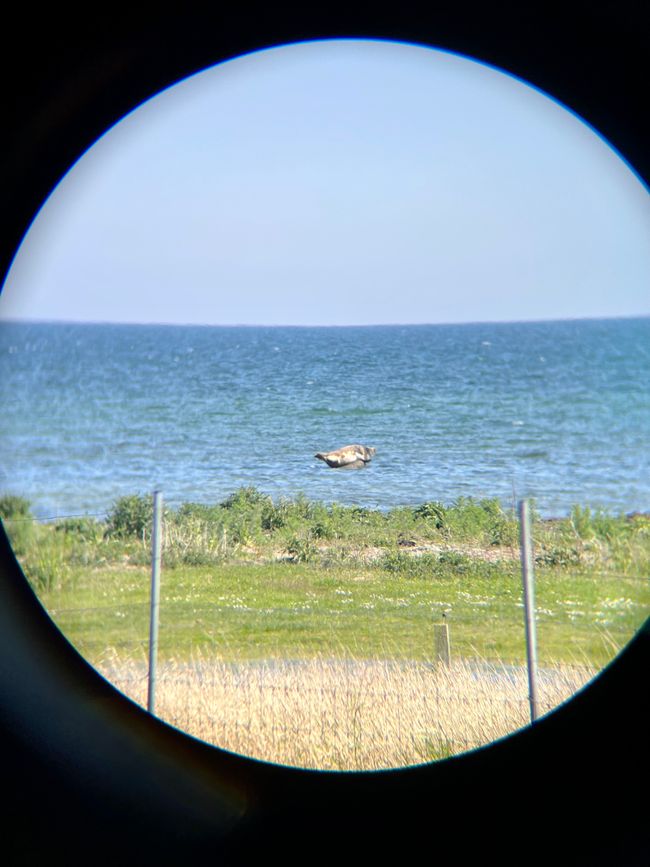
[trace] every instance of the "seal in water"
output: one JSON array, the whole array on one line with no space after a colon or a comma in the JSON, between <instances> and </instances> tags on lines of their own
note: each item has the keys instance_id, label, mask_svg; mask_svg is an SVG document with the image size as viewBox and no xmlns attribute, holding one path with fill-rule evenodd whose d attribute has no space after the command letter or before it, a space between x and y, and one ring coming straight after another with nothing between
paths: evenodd
<instances>
[{"instance_id":1,"label":"seal in water","mask_svg":"<svg viewBox=\"0 0 650 867\"><path fill-rule=\"evenodd\" d=\"M376 448L363 446L358 444L351 444L343 447L337 450L325 453L316 453L315 457L326 462L330 468L352 467L358 468L364 466L369 463L376 452Z\"/></svg>"}]
</instances>

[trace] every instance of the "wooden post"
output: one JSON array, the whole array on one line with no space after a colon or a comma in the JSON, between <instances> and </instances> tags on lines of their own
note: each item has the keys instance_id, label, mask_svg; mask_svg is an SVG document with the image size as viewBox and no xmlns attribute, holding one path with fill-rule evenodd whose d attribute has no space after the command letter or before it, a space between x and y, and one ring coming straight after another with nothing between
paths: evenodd
<instances>
[{"instance_id":1,"label":"wooden post","mask_svg":"<svg viewBox=\"0 0 650 867\"><path fill-rule=\"evenodd\" d=\"M150 618L148 696L147 709L152 715L155 711L156 670L158 641L159 607L160 577L161 541L162 492L156 490L153 495L152 560Z\"/></svg>"},{"instance_id":2,"label":"wooden post","mask_svg":"<svg viewBox=\"0 0 650 867\"><path fill-rule=\"evenodd\" d=\"M530 524L529 505L527 500L520 500L519 505L520 547L524 600L525 624L529 693L530 715L532 723L538 716L537 673L537 658L533 562Z\"/></svg>"},{"instance_id":3,"label":"wooden post","mask_svg":"<svg viewBox=\"0 0 650 867\"><path fill-rule=\"evenodd\" d=\"M441 624L434 624L435 652L436 661L448 666L450 663L450 644L448 624L444 623Z\"/></svg>"}]
</instances>

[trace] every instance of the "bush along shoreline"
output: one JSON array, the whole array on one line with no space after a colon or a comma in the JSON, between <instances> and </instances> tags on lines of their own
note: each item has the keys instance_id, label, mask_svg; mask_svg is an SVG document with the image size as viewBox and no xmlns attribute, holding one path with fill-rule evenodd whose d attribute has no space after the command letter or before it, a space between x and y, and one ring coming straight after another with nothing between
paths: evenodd
<instances>
[{"instance_id":1,"label":"bush along shoreline","mask_svg":"<svg viewBox=\"0 0 650 867\"><path fill-rule=\"evenodd\" d=\"M228 563L309 563L325 569L345 563L376 566L391 574L410 576L462 574L478 568L488 573L496 568L512 568L519 560L519 530L517 518L495 499L460 498L449 506L432 500L415 507L399 507L386 512L360 507L310 501L305 496L275 500L253 487L242 487L216 505L188 502L175 509L165 507L163 518L163 556L166 567L199 566ZM29 500L10 494L0 497L0 516L26 575L36 589L49 589L75 567L98 567L113 563L143 565L149 562L153 509L151 496L135 494L117 498L104 520L88 517L63 518L40 524L32 515ZM566 518L543 519L532 509L535 564L552 568L598 567L637 572L650 567L650 512L619 516L577 505Z\"/></svg>"}]
</instances>

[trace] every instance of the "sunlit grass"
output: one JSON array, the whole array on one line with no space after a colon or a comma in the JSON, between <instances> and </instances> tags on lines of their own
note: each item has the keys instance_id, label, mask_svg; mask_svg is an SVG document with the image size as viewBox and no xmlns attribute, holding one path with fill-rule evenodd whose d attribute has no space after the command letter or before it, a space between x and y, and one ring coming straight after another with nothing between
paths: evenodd
<instances>
[{"instance_id":1,"label":"sunlit grass","mask_svg":"<svg viewBox=\"0 0 650 867\"><path fill-rule=\"evenodd\" d=\"M199 655L186 662L169 661L158 673L155 714L175 727L213 745L254 758L293 766L326 770L375 770L418 764L456 755L503 738L530 723L526 671L459 660L448 666L380 659L361 659L318 656L306 661L280 661L234 665ZM596 669L562 666L541 673L539 688L540 714L547 713L569 698L596 674ZM105 676L136 702L146 705L146 671L143 665L106 659L99 665Z\"/></svg>"}]
</instances>

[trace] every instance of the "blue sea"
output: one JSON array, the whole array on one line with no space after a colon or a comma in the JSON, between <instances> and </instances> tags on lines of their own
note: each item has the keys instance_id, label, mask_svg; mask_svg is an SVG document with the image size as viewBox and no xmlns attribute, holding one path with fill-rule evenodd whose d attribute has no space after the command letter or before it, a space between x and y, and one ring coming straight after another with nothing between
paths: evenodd
<instances>
[{"instance_id":1,"label":"blue sea","mask_svg":"<svg viewBox=\"0 0 650 867\"><path fill-rule=\"evenodd\" d=\"M451 504L460 497L498 497L508 509L517 498L532 497L543 516L566 515L575 503L616 513L650 510L650 318L523 323L352 327L233 327L1 322L0 327L0 492L25 496L40 519L69 515L105 515L119 496L161 489L168 506L185 502L218 503L240 486L253 486L277 499L302 494L311 499L385 509L433 500ZM331 470L313 455L354 442L375 446L378 452L369 466L359 470Z\"/></svg>"}]
</instances>

